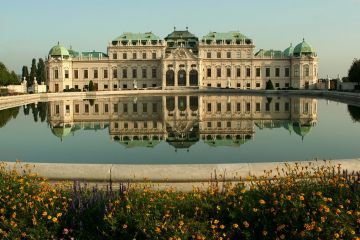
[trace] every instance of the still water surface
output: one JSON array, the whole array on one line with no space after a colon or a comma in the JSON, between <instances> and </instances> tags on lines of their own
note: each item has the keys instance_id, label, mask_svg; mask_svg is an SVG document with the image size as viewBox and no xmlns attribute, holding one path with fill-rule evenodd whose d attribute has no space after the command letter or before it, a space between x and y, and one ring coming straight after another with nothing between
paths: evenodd
<instances>
[{"instance_id":1,"label":"still water surface","mask_svg":"<svg viewBox=\"0 0 360 240\"><path fill-rule=\"evenodd\" d=\"M359 108L340 103L325 100L295 97L278 97L223 95L191 96L116 97L107 98L63 100L33 104L0 111L0 161L13 161L17 159L28 162L98 163L155 164L263 162L310 160L315 158L324 159L341 159L359 157L360 153L359 135L360 136Z\"/></svg>"}]
</instances>

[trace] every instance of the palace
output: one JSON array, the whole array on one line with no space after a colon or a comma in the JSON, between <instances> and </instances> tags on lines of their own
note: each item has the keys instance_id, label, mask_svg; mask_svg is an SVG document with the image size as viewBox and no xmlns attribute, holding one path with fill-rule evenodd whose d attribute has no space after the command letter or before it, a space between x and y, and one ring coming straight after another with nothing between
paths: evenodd
<instances>
[{"instance_id":1,"label":"palace","mask_svg":"<svg viewBox=\"0 0 360 240\"><path fill-rule=\"evenodd\" d=\"M318 58L312 47L304 40L294 47L291 45L283 51L277 50L263 50L255 51L254 41L237 31L225 32L211 32L200 39L186 29L182 31L175 30L163 39L150 32L144 33L124 33L110 42L107 47L107 53L97 51L87 52L80 52L57 45L50 49L46 62L47 74L47 86L49 92L60 92L71 89L87 91L91 83L96 91L114 91L130 89L169 89L214 88L265 89L268 82L278 89L290 88L303 89L312 89L316 87L318 72Z\"/></svg>"}]
</instances>

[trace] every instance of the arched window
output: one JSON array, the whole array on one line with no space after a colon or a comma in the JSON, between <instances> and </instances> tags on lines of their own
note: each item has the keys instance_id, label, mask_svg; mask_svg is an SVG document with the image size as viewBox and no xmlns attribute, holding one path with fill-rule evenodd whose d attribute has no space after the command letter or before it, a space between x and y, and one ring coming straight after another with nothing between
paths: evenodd
<instances>
[{"instance_id":1,"label":"arched window","mask_svg":"<svg viewBox=\"0 0 360 240\"><path fill-rule=\"evenodd\" d=\"M182 69L183 70L179 70L178 73L178 86L186 86L186 71Z\"/></svg>"},{"instance_id":2,"label":"arched window","mask_svg":"<svg viewBox=\"0 0 360 240\"><path fill-rule=\"evenodd\" d=\"M304 65L303 70L303 74L306 78L307 77L310 75L310 70L309 65Z\"/></svg>"},{"instance_id":3,"label":"arched window","mask_svg":"<svg viewBox=\"0 0 360 240\"><path fill-rule=\"evenodd\" d=\"M174 86L174 71L172 70L168 70L166 73L166 86Z\"/></svg>"},{"instance_id":4,"label":"arched window","mask_svg":"<svg viewBox=\"0 0 360 240\"><path fill-rule=\"evenodd\" d=\"M193 69L194 70L191 70L189 74L190 76L190 86L198 86L198 71Z\"/></svg>"}]
</instances>

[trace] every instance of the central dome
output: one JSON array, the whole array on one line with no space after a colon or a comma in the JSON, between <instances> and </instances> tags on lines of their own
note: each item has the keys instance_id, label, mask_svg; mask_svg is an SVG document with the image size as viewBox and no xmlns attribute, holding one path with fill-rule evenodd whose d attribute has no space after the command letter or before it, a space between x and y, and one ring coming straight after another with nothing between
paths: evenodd
<instances>
[{"instance_id":1,"label":"central dome","mask_svg":"<svg viewBox=\"0 0 360 240\"><path fill-rule=\"evenodd\" d=\"M70 55L68 49L62 46L58 44L50 49L49 54L51 56L68 56Z\"/></svg>"},{"instance_id":2,"label":"central dome","mask_svg":"<svg viewBox=\"0 0 360 240\"><path fill-rule=\"evenodd\" d=\"M297 45L295 46L297 47L295 47L293 52L294 56L298 56L305 55L313 54L314 52L311 46L303 39L303 41Z\"/></svg>"}]
</instances>

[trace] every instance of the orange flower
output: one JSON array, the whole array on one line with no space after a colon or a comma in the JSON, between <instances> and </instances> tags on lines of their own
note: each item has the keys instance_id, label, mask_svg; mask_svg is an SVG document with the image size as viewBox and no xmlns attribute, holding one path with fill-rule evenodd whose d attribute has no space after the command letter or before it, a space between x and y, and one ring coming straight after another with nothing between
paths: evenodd
<instances>
[{"instance_id":1,"label":"orange flower","mask_svg":"<svg viewBox=\"0 0 360 240\"><path fill-rule=\"evenodd\" d=\"M259 203L262 205L266 204L265 200L261 199L260 201L259 199Z\"/></svg>"},{"instance_id":2,"label":"orange flower","mask_svg":"<svg viewBox=\"0 0 360 240\"><path fill-rule=\"evenodd\" d=\"M300 201L304 201L304 196L300 195L302 196L299 197Z\"/></svg>"}]
</instances>

